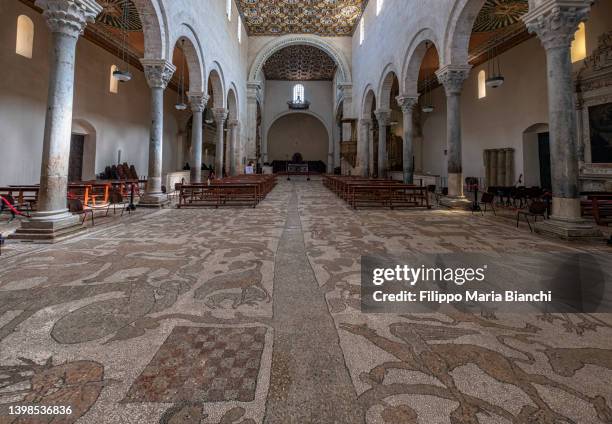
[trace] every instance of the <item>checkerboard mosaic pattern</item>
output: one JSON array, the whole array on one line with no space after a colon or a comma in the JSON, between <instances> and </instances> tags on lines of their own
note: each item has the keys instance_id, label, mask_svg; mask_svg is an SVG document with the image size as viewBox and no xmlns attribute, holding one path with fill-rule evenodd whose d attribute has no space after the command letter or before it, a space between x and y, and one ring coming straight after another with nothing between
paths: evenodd
<instances>
[{"instance_id":1,"label":"checkerboard mosaic pattern","mask_svg":"<svg viewBox=\"0 0 612 424\"><path fill-rule=\"evenodd\" d=\"M175 328L131 387L123 401L128 402L162 402L195 401L209 402L236 401L246 402L254 400L257 380L260 367L261 356L264 348L266 327L189 327L181 326Z\"/></svg>"}]
</instances>

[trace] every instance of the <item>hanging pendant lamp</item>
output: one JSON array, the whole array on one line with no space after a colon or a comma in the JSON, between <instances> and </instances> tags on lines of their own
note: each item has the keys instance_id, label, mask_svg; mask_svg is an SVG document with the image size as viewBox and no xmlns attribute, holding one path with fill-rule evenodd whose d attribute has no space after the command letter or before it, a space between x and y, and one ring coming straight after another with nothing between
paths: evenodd
<instances>
[{"instance_id":1,"label":"hanging pendant lamp","mask_svg":"<svg viewBox=\"0 0 612 424\"><path fill-rule=\"evenodd\" d=\"M184 42L184 38L181 42L181 52L183 56L183 59L181 63L181 71L179 77L179 87L177 95L177 103L175 104L175 108L180 111L187 110L187 105L185 99L185 86L184 88L185 80L184 75L185 65Z\"/></svg>"},{"instance_id":2,"label":"hanging pendant lamp","mask_svg":"<svg viewBox=\"0 0 612 424\"><path fill-rule=\"evenodd\" d=\"M500 61L500 57L497 53L497 47L495 47L490 50L490 59L488 65L488 73L489 77L485 80L486 86L493 88L497 88L504 84L505 79L501 73Z\"/></svg>"},{"instance_id":3,"label":"hanging pendant lamp","mask_svg":"<svg viewBox=\"0 0 612 424\"><path fill-rule=\"evenodd\" d=\"M119 66L113 73L113 77L120 82L127 82L132 79L132 75L129 70L128 53L127 49L128 49L127 43L128 43L128 17L129 12L128 7L128 2L124 2L123 5L121 25L121 33L120 54L124 67L123 71Z\"/></svg>"}]
</instances>

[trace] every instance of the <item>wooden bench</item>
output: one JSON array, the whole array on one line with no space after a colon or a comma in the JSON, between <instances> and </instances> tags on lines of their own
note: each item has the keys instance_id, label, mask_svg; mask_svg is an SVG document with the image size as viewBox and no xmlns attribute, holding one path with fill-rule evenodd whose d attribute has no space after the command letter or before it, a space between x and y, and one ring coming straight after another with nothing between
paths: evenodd
<instances>
[{"instance_id":1,"label":"wooden bench","mask_svg":"<svg viewBox=\"0 0 612 424\"><path fill-rule=\"evenodd\" d=\"M604 194L600 195L592 195L590 196L592 204L592 215L598 225L603 225L608 226L612 221L612 194Z\"/></svg>"},{"instance_id":2,"label":"wooden bench","mask_svg":"<svg viewBox=\"0 0 612 424\"><path fill-rule=\"evenodd\" d=\"M214 182L210 184L183 184L180 188L178 208L189 207L199 207L212 206L216 208L223 206L250 206L255 208L259 202L260 198L259 184L237 183L226 182L222 183Z\"/></svg>"},{"instance_id":3,"label":"wooden bench","mask_svg":"<svg viewBox=\"0 0 612 424\"><path fill-rule=\"evenodd\" d=\"M34 211L38 202L39 186L37 185L11 185L7 187L0 187L0 194L5 197L9 196L14 199L15 204L14 205L18 210L29 211Z\"/></svg>"}]
</instances>

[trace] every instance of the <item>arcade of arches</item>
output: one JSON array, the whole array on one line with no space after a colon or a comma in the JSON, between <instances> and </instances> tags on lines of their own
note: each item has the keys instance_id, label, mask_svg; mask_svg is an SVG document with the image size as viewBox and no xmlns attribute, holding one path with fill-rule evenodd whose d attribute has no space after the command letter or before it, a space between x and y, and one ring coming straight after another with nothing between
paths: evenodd
<instances>
[{"instance_id":1,"label":"arcade of arches","mask_svg":"<svg viewBox=\"0 0 612 424\"><path fill-rule=\"evenodd\" d=\"M612 0L1 0L0 7L0 213L0 422L241 424L612 423L612 247ZM571 294L543 308L486 304L474 314L457 304L425 310L408 301L370 305L368 280L398 259L405 263L465 270L474 261L487 261L486 284L509 291L551 285ZM389 294L398 286L382 284L379 290Z\"/></svg>"}]
</instances>

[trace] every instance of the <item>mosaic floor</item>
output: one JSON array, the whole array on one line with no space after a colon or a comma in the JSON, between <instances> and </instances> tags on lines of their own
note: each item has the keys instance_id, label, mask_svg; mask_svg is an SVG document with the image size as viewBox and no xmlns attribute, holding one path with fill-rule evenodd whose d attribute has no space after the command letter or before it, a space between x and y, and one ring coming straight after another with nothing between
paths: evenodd
<instances>
[{"instance_id":1,"label":"mosaic floor","mask_svg":"<svg viewBox=\"0 0 612 424\"><path fill-rule=\"evenodd\" d=\"M9 245L0 260L0 423L152 423L209 424L302 423L461 424L484 423L612 423L612 315L510 315L487 317L458 313L419 315L366 315L359 312L359 261L362 254L477 251L500 252L611 250L603 245L566 244L530 234L526 227L517 230L509 220L460 212L351 210L317 181L281 182L257 209L197 210L163 210L116 222L55 246ZM54 405L71 405L71 415L28 417L9 414L16 405Z\"/></svg>"}]
</instances>

